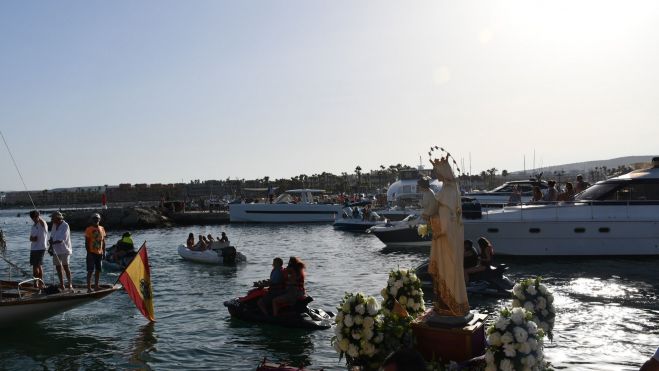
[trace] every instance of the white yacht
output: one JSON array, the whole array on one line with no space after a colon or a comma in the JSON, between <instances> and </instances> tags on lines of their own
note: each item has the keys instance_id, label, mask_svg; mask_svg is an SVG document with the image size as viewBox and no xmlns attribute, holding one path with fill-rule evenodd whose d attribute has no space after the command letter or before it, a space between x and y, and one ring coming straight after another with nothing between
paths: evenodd
<instances>
[{"instance_id":1,"label":"white yacht","mask_svg":"<svg viewBox=\"0 0 659 371\"><path fill-rule=\"evenodd\" d=\"M533 187L538 186L543 194L548 188L547 182L539 179L530 179L526 180L521 180L509 181L490 191L472 192L465 194L465 196L474 199L484 207L502 207L507 205L515 187L519 190L522 203L530 202L533 194Z\"/></svg>"},{"instance_id":2,"label":"white yacht","mask_svg":"<svg viewBox=\"0 0 659 371\"><path fill-rule=\"evenodd\" d=\"M399 179L388 187L387 194L387 201L388 207L375 210L379 215L391 221L399 221L411 214L417 214L419 211L419 205L422 195L417 188L417 182L420 177L425 176L433 178L430 182L430 186L436 193L441 187L441 183L435 179L431 169L424 169L421 164L417 169L408 169L400 170L398 175Z\"/></svg>"},{"instance_id":3,"label":"white yacht","mask_svg":"<svg viewBox=\"0 0 659 371\"><path fill-rule=\"evenodd\" d=\"M293 223L316 222L334 222L338 216L342 211L342 205L334 204L327 204L315 202L314 198L314 194L323 193L325 190L313 189L297 189L286 191L280 195L271 203L267 202L257 203L233 203L229 204L230 223Z\"/></svg>"},{"instance_id":4,"label":"white yacht","mask_svg":"<svg viewBox=\"0 0 659 371\"><path fill-rule=\"evenodd\" d=\"M497 254L531 256L622 256L659 255L659 157L654 157L650 168L633 171L624 175L599 182L576 196L575 202L564 202L515 206L484 212L481 219L464 220L465 238L475 240L479 237L484 236L493 242Z\"/></svg>"}]
</instances>

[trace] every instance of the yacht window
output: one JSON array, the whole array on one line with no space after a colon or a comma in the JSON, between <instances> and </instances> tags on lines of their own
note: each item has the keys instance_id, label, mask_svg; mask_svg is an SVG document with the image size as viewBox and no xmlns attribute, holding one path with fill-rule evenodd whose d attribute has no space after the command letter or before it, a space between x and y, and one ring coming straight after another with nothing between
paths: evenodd
<instances>
[{"instance_id":1,"label":"yacht window","mask_svg":"<svg viewBox=\"0 0 659 371\"><path fill-rule=\"evenodd\" d=\"M498 228L488 228L487 231L489 233L498 233L499 229L498 231Z\"/></svg>"},{"instance_id":2,"label":"yacht window","mask_svg":"<svg viewBox=\"0 0 659 371\"><path fill-rule=\"evenodd\" d=\"M659 184L655 183L637 183L629 186L630 192L630 199L633 201L655 201L659 200Z\"/></svg>"},{"instance_id":3,"label":"yacht window","mask_svg":"<svg viewBox=\"0 0 659 371\"><path fill-rule=\"evenodd\" d=\"M610 228L606 227L601 227L603 228L599 228L599 232L602 233L608 233L610 230Z\"/></svg>"},{"instance_id":4,"label":"yacht window","mask_svg":"<svg viewBox=\"0 0 659 371\"><path fill-rule=\"evenodd\" d=\"M609 193L615 193L611 191L621 185L618 183L605 183L601 184L595 184L579 194L575 198L578 200L600 200L607 199Z\"/></svg>"},{"instance_id":5,"label":"yacht window","mask_svg":"<svg viewBox=\"0 0 659 371\"><path fill-rule=\"evenodd\" d=\"M585 228L575 228L574 231L576 233L583 233L585 232Z\"/></svg>"},{"instance_id":6,"label":"yacht window","mask_svg":"<svg viewBox=\"0 0 659 371\"><path fill-rule=\"evenodd\" d=\"M531 233L540 233L540 228L530 228L529 231Z\"/></svg>"}]
</instances>

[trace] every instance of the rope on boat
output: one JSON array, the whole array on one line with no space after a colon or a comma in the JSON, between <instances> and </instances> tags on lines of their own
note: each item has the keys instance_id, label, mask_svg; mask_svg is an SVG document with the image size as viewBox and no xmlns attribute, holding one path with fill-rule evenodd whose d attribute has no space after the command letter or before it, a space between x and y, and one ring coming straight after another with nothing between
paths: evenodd
<instances>
[{"instance_id":1,"label":"rope on boat","mask_svg":"<svg viewBox=\"0 0 659 371\"><path fill-rule=\"evenodd\" d=\"M2 131L0 129L0 134L11 159L16 170L22 183L34 209L35 210L37 209L35 204L31 196L30 192L29 192L25 183L22 175L17 165L15 160Z\"/></svg>"}]
</instances>

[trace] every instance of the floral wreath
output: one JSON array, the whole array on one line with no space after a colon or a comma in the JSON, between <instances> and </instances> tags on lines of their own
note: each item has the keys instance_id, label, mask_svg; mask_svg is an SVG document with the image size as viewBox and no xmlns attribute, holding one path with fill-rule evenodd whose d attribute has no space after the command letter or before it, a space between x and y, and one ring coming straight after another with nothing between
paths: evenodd
<instances>
[{"instance_id":1,"label":"floral wreath","mask_svg":"<svg viewBox=\"0 0 659 371\"><path fill-rule=\"evenodd\" d=\"M513 286L513 296L512 307L521 307L527 310L533 314L532 321L545 332L550 340L553 340L553 329L555 320L556 312L554 305L554 299L553 295L544 284L541 284L541 277L536 277L523 280Z\"/></svg>"},{"instance_id":2,"label":"floral wreath","mask_svg":"<svg viewBox=\"0 0 659 371\"><path fill-rule=\"evenodd\" d=\"M523 370L540 370L544 368L543 344L542 339L544 332L531 320L533 315L530 311L519 307L515 308L505 308L500 311L500 317L487 330L487 337L488 347L485 354L486 367L484 371L493 371L500 370L504 371Z\"/></svg>"}]
</instances>

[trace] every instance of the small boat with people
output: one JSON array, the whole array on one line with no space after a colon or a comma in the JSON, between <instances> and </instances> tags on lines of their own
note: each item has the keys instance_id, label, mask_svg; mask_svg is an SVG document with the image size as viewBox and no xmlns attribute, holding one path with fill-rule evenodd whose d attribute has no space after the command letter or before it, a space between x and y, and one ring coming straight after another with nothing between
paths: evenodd
<instances>
[{"instance_id":1,"label":"small boat with people","mask_svg":"<svg viewBox=\"0 0 659 371\"><path fill-rule=\"evenodd\" d=\"M255 287L248 292L245 296L232 299L224 302L231 316L247 321L273 324L288 327L300 328L316 330L317 329L329 329L333 321L333 313L316 308L309 308L309 304L314 300L311 296L305 296L297 300L295 304L282 308L281 313L276 316L262 313L258 305L258 300L268 295L269 287L256 282Z\"/></svg>"},{"instance_id":2,"label":"small boat with people","mask_svg":"<svg viewBox=\"0 0 659 371\"><path fill-rule=\"evenodd\" d=\"M103 298L122 288L122 285L99 285L99 289L88 292L86 285L73 285L73 288L60 291L56 285L49 285L42 289L34 287L35 279L31 278L23 281L0 281L0 328L20 326L29 323L34 323L51 317L66 311Z\"/></svg>"},{"instance_id":3,"label":"small boat with people","mask_svg":"<svg viewBox=\"0 0 659 371\"><path fill-rule=\"evenodd\" d=\"M103 268L112 271L120 271L124 270L137 254L135 250L133 241L130 232L125 232L119 241L106 250L102 263Z\"/></svg>"},{"instance_id":4,"label":"small boat with people","mask_svg":"<svg viewBox=\"0 0 659 371\"><path fill-rule=\"evenodd\" d=\"M235 247L228 242L213 241L209 247L203 250L199 250L191 249L184 245L179 245L178 249L178 253L183 259L200 263L211 264L234 265L238 263L243 263L247 261L245 255L237 251Z\"/></svg>"},{"instance_id":5,"label":"small boat with people","mask_svg":"<svg viewBox=\"0 0 659 371\"><path fill-rule=\"evenodd\" d=\"M371 211L369 207L360 208L356 206L344 208L341 217L334 222L333 228L337 230L341 230L353 232L365 232L367 229L377 225L381 225L386 223L387 219L381 216L374 211Z\"/></svg>"},{"instance_id":6,"label":"small boat with people","mask_svg":"<svg viewBox=\"0 0 659 371\"><path fill-rule=\"evenodd\" d=\"M334 314L320 309L309 308L309 304L314 300L308 295L304 287L305 275L305 263L297 257L291 257L286 268L283 268L283 260L278 257L273 259L271 275L268 280L254 282L254 289L250 290L245 296L232 299L224 302L231 316L248 321L267 323L288 327L311 329L327 329L331 327Z\"/></svg>"}]
</instances>

